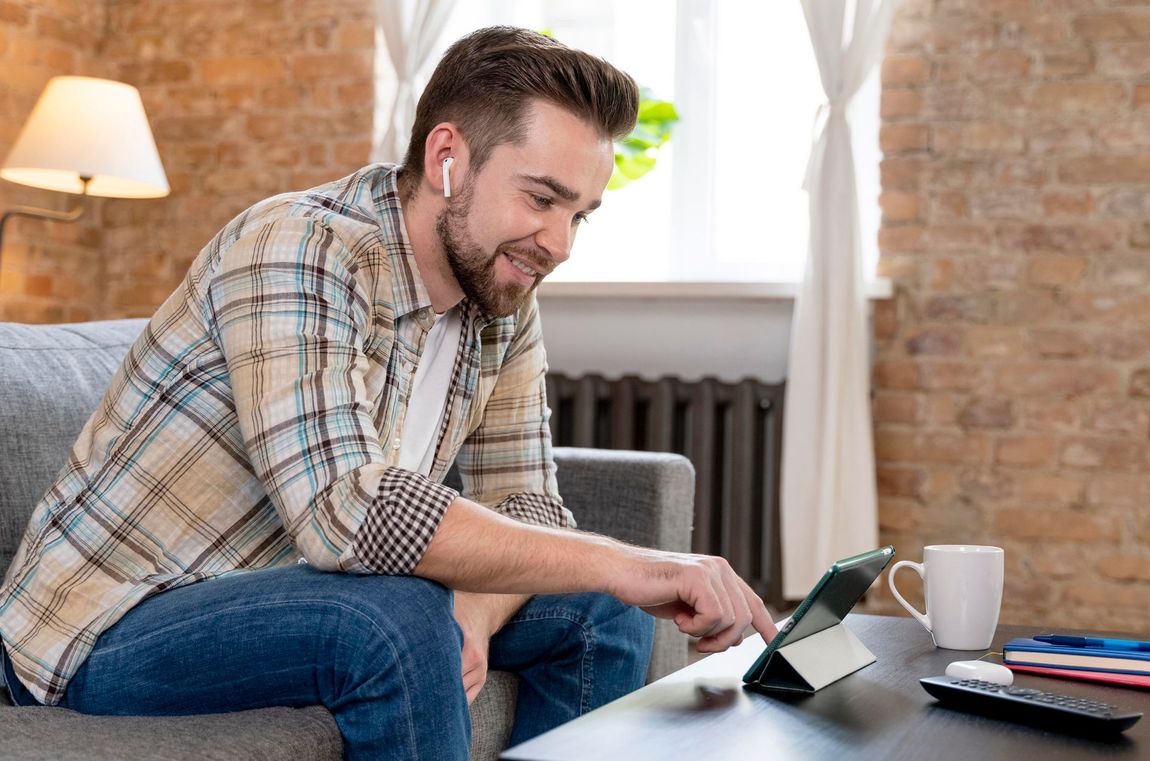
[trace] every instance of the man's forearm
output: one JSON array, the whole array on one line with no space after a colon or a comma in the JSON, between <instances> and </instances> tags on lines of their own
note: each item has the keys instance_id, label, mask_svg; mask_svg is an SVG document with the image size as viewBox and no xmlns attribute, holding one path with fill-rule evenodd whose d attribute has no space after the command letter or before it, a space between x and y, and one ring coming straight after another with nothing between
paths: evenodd
<instances>
[{"instance_id":1,"label":"man's forearm","mask_svg":"<svg viewBox=\"0 0 1150 761\"><path fill-rule=\"evenodd\" d=\"M466 592L517 594L557 593L583 591L610 591L611 569L627 553L623 545L610 539L576 531L548 528L520 523L463 498L458 498L449 507L427 549L414 571L415 575L436 580L448 587Z\"/></svg>"},{"instance_id":2,"label":"man's forearm","mask_svg":"<svg viewBox=\"0 0 1150 761\"><path fill-rule=\"evenodd\" d=\"M548 594L570 592L604 592L659 617L673 620L680 630L700 638L700 651L717 652L739 642L748 623L765 638L772 638L777 631L761 599L740 579L722 558L639 548L593 534L522 524L463 498L457 498L447 509L414 573L464 592L516 594Z\"/></svg>"}]
</instances>

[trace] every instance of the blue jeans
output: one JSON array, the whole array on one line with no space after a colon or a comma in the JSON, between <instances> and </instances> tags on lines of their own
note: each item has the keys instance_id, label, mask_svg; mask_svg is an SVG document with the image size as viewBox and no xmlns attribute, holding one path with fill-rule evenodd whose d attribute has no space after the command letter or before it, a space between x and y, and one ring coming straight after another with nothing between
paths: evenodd
<instances>
[{"instance_id":1,"label":"blue jeans","mask_svg":"<svg viewBox=\"0 0 1150 761\"><path fill-rule=\"evenodd\" d=\"M453 618L452 591L434 582L414 577L362 576L320 572L303 565L241 573L168 591L143 601L103 634L65 692L60 706L91 714L168 715L226 712L265 707L323 705L332 713L345 741L345 758L467 759L470 742L470 721L461 675L461 633ZM651 648L653 619L601 593L534 597L490 642L489 668L519 672L522 681L512 742L521 742L642 686ZM12 702L27 704L31 697L16 684Z\"/></svg>"}]
</instances>

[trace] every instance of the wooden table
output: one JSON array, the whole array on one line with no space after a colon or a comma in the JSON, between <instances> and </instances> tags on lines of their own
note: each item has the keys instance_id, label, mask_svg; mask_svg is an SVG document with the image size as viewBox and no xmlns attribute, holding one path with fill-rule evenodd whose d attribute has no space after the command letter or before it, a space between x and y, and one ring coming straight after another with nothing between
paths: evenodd
<instances>
[{"instance_id":1,"label":"wooden table","mask_svg":"<svg viewBox=\"0 0 1150 761\"><path fill-rule=\"evenodd\" d=\"M950 661L977 658L985 653L936 649L926 631L913 619L851 614L845 623L877 657L877 662L809 696L766 695L739 689L728 705L708 708L699 696L697 685L740 686L742 675L764 648L758 635L724 653L713 655L623 698L505 752L500 758L510 761L705 760L780 759L852 761L861 759L946 761L950 759L1035 759L1046 761L1106 758L1150 759L1150 691L1016 673L1015 684L1103 701L1148 714L1126 733L1099 741L956 711L940 705L918 685L918 678L943 674ZM1038 633L1034 627L1001 626L991 649L997 651L1011 638Z\"/></svg>"}]
</instances>

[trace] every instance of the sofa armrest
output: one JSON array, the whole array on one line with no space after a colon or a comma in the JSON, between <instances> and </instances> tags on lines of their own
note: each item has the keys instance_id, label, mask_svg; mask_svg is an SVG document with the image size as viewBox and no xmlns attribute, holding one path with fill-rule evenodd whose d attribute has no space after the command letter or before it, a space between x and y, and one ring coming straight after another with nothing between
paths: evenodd
<instances>
[{"instance_id":1,"label":"sofa armrest","mask_svg":"<svg viewBox=\"0 0 1150 761\"><path fill-rule=\"evenodd\" d=\"M632 544L679 552L689 552L693 518L694 470L689 460L678 454L557 447L554 451L559 491L567 508L573 513L580 529L613 537Z\"/></svg>"},{"instance_id":2,"label":"sofa armrest","mask_svg":"<svg viewBox=\"0 0 1150 761\"><path fill-rule=\"evenodd\" d=\"M573 513L580 529L613 537L632 544L679 552L690 551L694 496L694 470L689 460L678 454L556 447L554 451L559 491L567 508ZM656 625L655 643L647 680L652 681L686 666L688 640L671 621L659 620Z\"/></svg>"}]
</instances>

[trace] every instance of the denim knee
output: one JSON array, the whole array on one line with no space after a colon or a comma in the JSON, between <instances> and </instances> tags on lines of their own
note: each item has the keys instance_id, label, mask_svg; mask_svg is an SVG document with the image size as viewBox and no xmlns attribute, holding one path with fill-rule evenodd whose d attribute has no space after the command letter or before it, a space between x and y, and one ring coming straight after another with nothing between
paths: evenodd
<instances>
[{"instance_id":1,"label":"denim knee","mask_svg":"<svg viewBox=\"0 0 1150 761\"><path fill-rule=\"evenodd\" d=\"M435 582L415 577L359 577L329 601L342 609L335 646L342 656L352 662L343 664L349 670L363 669L368 674L394 667L427 667L434 670L434 664L439 664L449 673L456 673L461 667L462 634L454 617L453 596L452 591Z\"/></svg>"}]
</instances>

